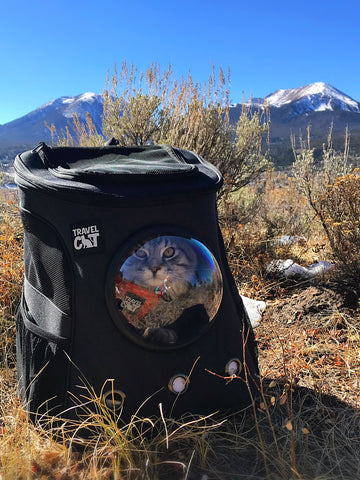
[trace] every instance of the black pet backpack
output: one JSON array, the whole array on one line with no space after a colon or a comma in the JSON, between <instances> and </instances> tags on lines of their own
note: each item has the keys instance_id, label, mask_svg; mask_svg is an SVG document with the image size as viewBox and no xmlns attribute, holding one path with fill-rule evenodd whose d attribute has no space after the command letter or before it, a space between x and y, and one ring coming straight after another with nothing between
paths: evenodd
<instances>
[{"instance_id":1,"label":"black pet backpack","mask_svg":"<svg viewBox=\"0 0 360 480\"><path fill-rule=\"evenodd\" d=\"M179 416L186 412L205 414L221 409L238 409L250 402L257 389L258 367L252 328L228 266L217 218L216 196L223 179L216 168L192 152L166 146L124 147L108 144L103 147L50 147L42 143L37 148L17 156L15 162L16 180L19 190L21 215L24 228L24 255L25 273L22 297L17 314L17 354L20 395L31 416L48 414L77 419L83 410L99 403L127 422L133 415L160 415L159 404L165 416Z\"/></svg>"}]
</instances>

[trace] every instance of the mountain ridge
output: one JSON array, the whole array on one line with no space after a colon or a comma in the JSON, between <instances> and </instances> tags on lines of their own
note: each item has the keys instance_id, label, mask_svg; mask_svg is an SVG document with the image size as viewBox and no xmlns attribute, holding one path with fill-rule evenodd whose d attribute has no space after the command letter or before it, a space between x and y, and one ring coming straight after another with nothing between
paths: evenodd
<instances>
[{"instance_id":1,"label":"mountain ridge","mask_svg":"<svg viewBox=\"0 0 360 480\"><path fill-rule=\"evenodd\" d=\"M288 89L279 89L262 99L254 100L245 103L256 108L268 107L271 119L270 144L275 150L279 147L286 150L290 150L290 135L305 130L307 125L311 124L312 139L319 142L321 137L325 141L330 125L333 124L333 130L334 140L341 142L340 138L348 125L355 141L355 147L360 154L360 103L334 87L324 82L317 82L303 87ZM52 100L23 116L0 126L0 158L4 156L4 152L9 151L13 154L17 148L21 151L36 144L41 141L51 142L51 132L44 122L50 126L54 124L58 134L68 127L71 131L73 115L77 114L81 122L86 122L86 115L88 111L99 134L102 130L103 99L102 95L90 92L86 92L75 96L63 96ZM230 120L235 123L241 114L242 104L238 103L230 106Z\"/></svg>"},{"instance_id":2,"label":"mountain ridge","mask_svg":"<svg viewBox=\"0 0 360 480\"><path fill-rule=\"evenodd\" d=\"M101 130L103 106L102 95L89 92L75 96L64 96L51 100L25 115L0 126L0 144L33 143L42 140L47 141L51 140L51 132L46 123L50 126L54 124L59 133L67 127L71 127L73 114L78 114L80 121L86 122L86 113L89 112L97 128Z\"/></svg>"},{"instance_id":3,"label":"mountain ridge","mask_svg":"<svg viewBox=\"0 0 360 480\"><path fill-rule=\"evenodd\" d=\"M327 110L334 111L334 109L339 108L346 111L350 111L360 113L360 103L350 97L334 87L323 82L316 82L316 83L294 89L278 90L271 94L265 97L265 104L278 108L290 103L307 102L309 110L319 111L323 111Z\"/></svg>"}]
</instances>

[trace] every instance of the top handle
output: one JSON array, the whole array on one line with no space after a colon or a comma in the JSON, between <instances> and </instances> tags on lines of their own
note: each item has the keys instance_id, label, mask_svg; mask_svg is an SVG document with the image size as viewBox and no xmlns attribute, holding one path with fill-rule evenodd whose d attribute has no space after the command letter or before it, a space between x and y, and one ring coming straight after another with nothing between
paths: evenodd
<instances>
[{"instance_id":1,"label":"top handle","mask_svg":"<svg viewBox=\"0 0 360 480\"><path fill-rule=\"evenodd\" d=\"M120 144L119 140L114 137L113 137L107 141L104 145L107 146L115 146Z\"/></svg>"},{"instance_id":2,"label":"top handle","mask_svg":"<svg viewBox=\"0 0 360 480\"><path fill-rule=\"evenodd\" d=\"M45 167L48 168L54 168L58 166L57 164L56 164L51 160L52 150L45 142L40 142L32 151L32 153L37 153L42 161Z\"/></svg>"},{"instance_id":3,"label":"top handle","mask_svg":"<svg viewBox=\"0 0 360 480\"><path fill-rule=\"evenodd\" d=\"M53 161L52 156L52 148L48 146L45 142L39 142L39 143L32 151L32 153L37 153L41 159L43 163L46 168L55 168L59 166L58 164ZM119 139L118 141L115 137L111 137L104 145L105 146L115 146L119 145Z\"/></svg>"}]
</instances>

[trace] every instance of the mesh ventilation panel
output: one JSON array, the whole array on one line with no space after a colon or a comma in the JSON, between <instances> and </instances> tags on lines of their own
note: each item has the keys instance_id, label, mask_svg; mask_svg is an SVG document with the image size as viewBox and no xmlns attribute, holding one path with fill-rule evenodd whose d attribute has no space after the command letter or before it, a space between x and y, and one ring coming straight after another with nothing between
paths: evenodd
<instances>
[{"instance_id":1,"label":"mesh ventilation panel","mask_svg":"<svg viewBox=\"0 0 360 480\"><path fill-rule=\"evenodd\" d=\"M31 285L52 301L56 306L66 314L70 314L71 306L71 270L70 263L67 257L56 229L28 213L22 212L22 218L24 229L24 244L25 276Z\"/></svg>"}]
</instances>

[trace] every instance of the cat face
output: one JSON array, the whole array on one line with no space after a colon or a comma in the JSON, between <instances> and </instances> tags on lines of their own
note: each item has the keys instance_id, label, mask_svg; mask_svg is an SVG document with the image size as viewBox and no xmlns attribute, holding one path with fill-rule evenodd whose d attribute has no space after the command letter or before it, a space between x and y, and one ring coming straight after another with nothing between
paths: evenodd
<instances>
[{"instance_id":1,"label":"cat face","mask_svg":"<svg viewBox=\"0 0 360 480\"><path fill-rule=\"evenodd\" d=\"M124 277L128 280L146 287L156 288L165 281L174 285L179 281L191 283L196 280L195 274L197 263L197 256L190 244L188 244L186 239L174 236L162 236L149 241L135 251L127 260L121 269Z\"/></svg>"}]
</instances>

